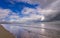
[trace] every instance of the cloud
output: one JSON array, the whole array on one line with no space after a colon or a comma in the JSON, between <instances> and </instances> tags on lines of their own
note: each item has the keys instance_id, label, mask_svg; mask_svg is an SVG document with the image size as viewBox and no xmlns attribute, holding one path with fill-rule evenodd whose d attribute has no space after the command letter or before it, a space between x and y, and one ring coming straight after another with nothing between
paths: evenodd
<instances>
[{"instance_id":1,"label":"cloud","mask_svg":"<svg viewBox=\"0 0 60 38\"><path fill-rule=\"evenodd\" d=\"M23 23L31 21L40 19L41 21L44 20L44 15L39 14L41 13L38 14L37 9L29 8L25 7L22 11L23 17L21 17L17 14L13 12L11 11L13 10L6 9L8 10L4 9L1 11L4 11L4 13L7 15L3 15L2 13L2 17L5 16L3 19L4 21L11 22L18 22ZM5 13L5 11L4 10L6 10L7 13ZM6 20L9 19L8 21ZM12 15L9 15L10 14ZM28 15L28 16L27 17L27 15ZM6 19L6 17L7 17L7 18ZM1 19L1 18L0 17L0 19Z\"/></svg>"},{"instance_id":2,"label":"cloud","mask_svg":"<svg viewBox=\"0 0 60 38\"><path fill-rule=\"evenodd\" d=\"M35 14L36 13L36 9L26 7L22 10L22 14L27 14L25 15L30 14Z\"/></svg>"},{"instance_id":3,"label":"cloud","mask_svg":"<svg viewBox=\"0 0 60 38\"><path fill-rule=\"evenodd\" d=\"M0 8L0 23L2 21L6 21L10 22L12 18L13 19L17 19L20 17L18 15L11 10L9 9L4 9ZM15 21L17 20L13 20ZM9 19L9 20L8 21L8 19Z\"/></svg>"},{"instance_id":4,"label":"cloud","mask_svg":"<svg viewBox=\"0 0 60 38\"><path fill-rule=\"evenodd\" d=\"M51 19L56 16L55 13L56 15L58 10L50 9L51 8L47 9L43 9L38 7L36 9L24 8L25 9L21 12L25 15L26 15L26 19L24 16L24 19L28 20L32 21L30 20L35 20L43 21L47 20L46 21ZM28 16L27 17L27 15L28 15ZM41 20L39 20L39 19L40 19Z\"/></svg>"},{"instance_id":5,"label":"cloud","mask_svg":"<svg viewBox=\"0 0 60 38\"><path fill-rule=\"evenodd\" d=\"M49 20L53 18L59 14L60 14L60 10L59 12L60 8L60 0L50 0L50 4L49 1L49 0L46 2L48 3L46 7L42 8L39 7L39 6L35 9L28 9L29 8L24 9L24 10L26 11L22 13L27 14L29 14L27 13L32 14L29 16L32 16L33 19L35 14L35 18L38 20L40 18L36 18L36 16L40 17L41 15L40 14L44 15L45 17L44 21L45 20ZM38 12L39 15L37 15ZM27 9L27 12L26 10ZM29 18L30 18L31 17L29 17Z\"/></svg>"},{"instance_id":6,"label":"cloud","mask_svg":"<svg viewBox=\"0 0 60 38\"><path fill-rule=\"evenodd\" d=\"M8 17L10 20L8 20L9 22L20 22L20 23L23 23L23 22L29 22L29 21L32 21L33 22L33 20L39 20L39 21L43 21L43 20L49 20L54 17L58 14L58 12L60 12L59 10L60 10L60 5L59 4L60 4L60 0L50 0L50 2L48 0L42 1L42 0L39 0L39 1L38 0L35 0L36 1L38 2L41 3L42 6L43 6L43 8L40 7L40 6L36 7L36 9L33 8L24 7L24 9L22 10L23 17L20 17L17 13L15 13L11 10L10 9L0 9L0 19L5 18L5 17ZM24 1L24 0L16 0L16 1ZM42 3L40 2L39 1L41 1L44 2L45 4ZM12 14L9 16L10 13ZM32 0L32 3L34 0ZM31 1L31 0L28 1ZM6 19L3 19L6 20ZM52 1L54 1L52 2ZM46 2L48 2L46 3ZM15 0L14 0L15 1ZM27 0L26 0L27 1ZM47 4L48 3L48 4Z\"/></svg>"},{"instance_id":7,"label":"cloud","mask_svg":"<svg viewBox=\"0 0 60 38\"><path fill-rule=\"evenodd\" d=\"M53 18L59 14L60 14L60 10L59 12L60 8L60 0L57 0L53 2L43 9L51 9L53 11L51 12L47 12L50 13L45 15L50 15L51 17L52 18Z\"/></svg>"},{"instance_id":8,"label":"cloud","mask_svg":"<svg viewBox=\"0 0 60 38\"><path fill-rule=\"evenodd\" d=\"M53 2L57 1L55 0L12 0L10 1L14 3L14 1L17 2L26 2L32 4L39 4L41 6L39 7L44 7L52 3Z\"/></svg>"},{"instance_id":9,"label":"cloud","mask_svg":"<svg viewBox=\"0 0 60 38\"><path fill-rule=\"evenodd\" d=\"M60 0L56 0L58 1L55 1L49 5L48 4L47 8L56 10L60 10L60 3L59 5L60 1Z\"/></svg>"},{"instance_id":10,"label":"cloud","mask_svg":"<svg viewBox=\"0 0 60 38\"><path fill-rule=\"evenodd\" d=\"M37 20L40 19L40 21L44 20L44 15L41 12L38 12L38 10L37 9L32 9L32 8L24 8L22 12L23 13L23 15L26 15L23 19L26 19L26 20ZM40 11L40 10L39 10ZM27 15L28 15L28 16Z\"/></svg>"},{"instance_id":11,"label":"cloud","mask_svg":"<svg viewBox=\"0 0 60 38\"><path fill-rule=\"evenodd\" d=\"M4 9L0 8L0 19L5 18L7 16L9 16L7 15L11 12L10 11L9 9Z\"/></svg>"}]
</instances>

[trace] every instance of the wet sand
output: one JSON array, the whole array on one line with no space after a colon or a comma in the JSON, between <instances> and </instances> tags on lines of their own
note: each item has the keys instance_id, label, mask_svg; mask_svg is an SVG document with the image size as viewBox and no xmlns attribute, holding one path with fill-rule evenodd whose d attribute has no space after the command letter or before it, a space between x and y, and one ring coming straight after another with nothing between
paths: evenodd
<instances>
[{"instance_id":1,"label":"wet sand","mask_svg":"<svg viewBox=\"0 0 60 38\"><path fill-rule=\"evenodd\" d=\"M57 22L56 24L56 22L52 23L53 22L49 23L48 22L46 23L39 23L35 24L37 23L33 24L2 24L2 25L5 29L9 31L13 34L14 34L16 38L60 38L60 23Z\"/></svg>"},{"instance_id":2,"label":"wet sand","mask_svg":"<svg viewBox=\"0 0 60 38\"><path fill-rule=\"evenodd\" d=\"M0 26L0 38L15 38L13 34L8 31L1 25Z\"/></svg>"}]
</instances>

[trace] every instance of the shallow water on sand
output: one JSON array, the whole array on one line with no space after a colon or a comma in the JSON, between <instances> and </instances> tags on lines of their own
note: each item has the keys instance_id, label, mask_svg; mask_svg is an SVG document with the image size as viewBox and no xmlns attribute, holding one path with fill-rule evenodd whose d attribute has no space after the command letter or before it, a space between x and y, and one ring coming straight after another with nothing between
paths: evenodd
<instances>
[{"instance_id":1,"label":"shallow water on sand","mask_svg":"<svg viewBox=\"0 0 60 38\"><path fill-rule=\"evenodd\" d=\"M48 22L44 23L40 23L34 24L35 23L31 24L2 24L3 27L7 30L14 34L16 37L17 38L60 38L60 24L57 23L59 22L54 23L56 22L52 23L53 22L49 23Z\"/></svg>"}]
</instances>

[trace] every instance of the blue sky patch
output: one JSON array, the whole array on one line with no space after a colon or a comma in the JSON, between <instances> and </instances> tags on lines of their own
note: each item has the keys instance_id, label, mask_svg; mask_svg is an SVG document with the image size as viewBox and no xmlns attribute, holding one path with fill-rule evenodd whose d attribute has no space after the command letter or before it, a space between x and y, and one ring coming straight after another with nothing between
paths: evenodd
<instances>
[{"instance_id":1,"label":"blue sky patch","mask_svg":"<svg viewBox=\"0 0 60 38\"><path fill-rule=\"evenodd\" d=\"M0 8L7 9L9 9L16 13L19 13L19 15L22 15L21 11L22 11L24 7L26 7L34 9L39 5L37 4L30 4L26 2L14 2L14 4L11 3L7 0L0 0Z\"/></svg>"}]
</instances>

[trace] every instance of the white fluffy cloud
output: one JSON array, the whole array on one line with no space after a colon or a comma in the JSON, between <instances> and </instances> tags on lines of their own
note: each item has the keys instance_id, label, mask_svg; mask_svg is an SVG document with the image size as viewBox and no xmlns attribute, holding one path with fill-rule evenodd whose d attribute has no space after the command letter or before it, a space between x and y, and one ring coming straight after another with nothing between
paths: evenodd
<instances>
[{"instance_id":1,"label":"white fluffy cloud","mask_svg":"<svg viewBox=\"0 0 60 38\"><path fill-rule=\"evenodd\" d=\"M24 8L22 12L24 15L30 15L25 17L25 18L22 19L31 20L36 20L40 19L41 21L45 19L44 15L40 12L37 12L42 10L40 10L29 8Z\"/></svg>"},{"instance_id":2,"label":"white fluffy cloud","mask_svg":"<svg viewBox=\"0 0 60 38\"><path fill-rule=\"evenodd\" d=\"M3 18L5 18L10 12L10 10L8 9L1 9L0 7L0 19Z\"/></svg>"},{"instance_id":3,"label":"white fluffy cloud","mask_svg":"<svg viewBox=\"0 0 60 38\"><path fill-rule=\"evenodd\" d=\"M15 13L11 12L14 13L10 16L9 17L10 21L9 19L9 22L20 22L21 23L30 21L35 20L36 20L40 19L41 21L45 19L44 15L39 14L41 13L37 14L38 13L37 10L38 9L34 9L25 7L22 11L22 14L26 16L22 17L21 17ZM27 17L27 15L28 15L28 16Z\"/></svg>"}]
</instances>

